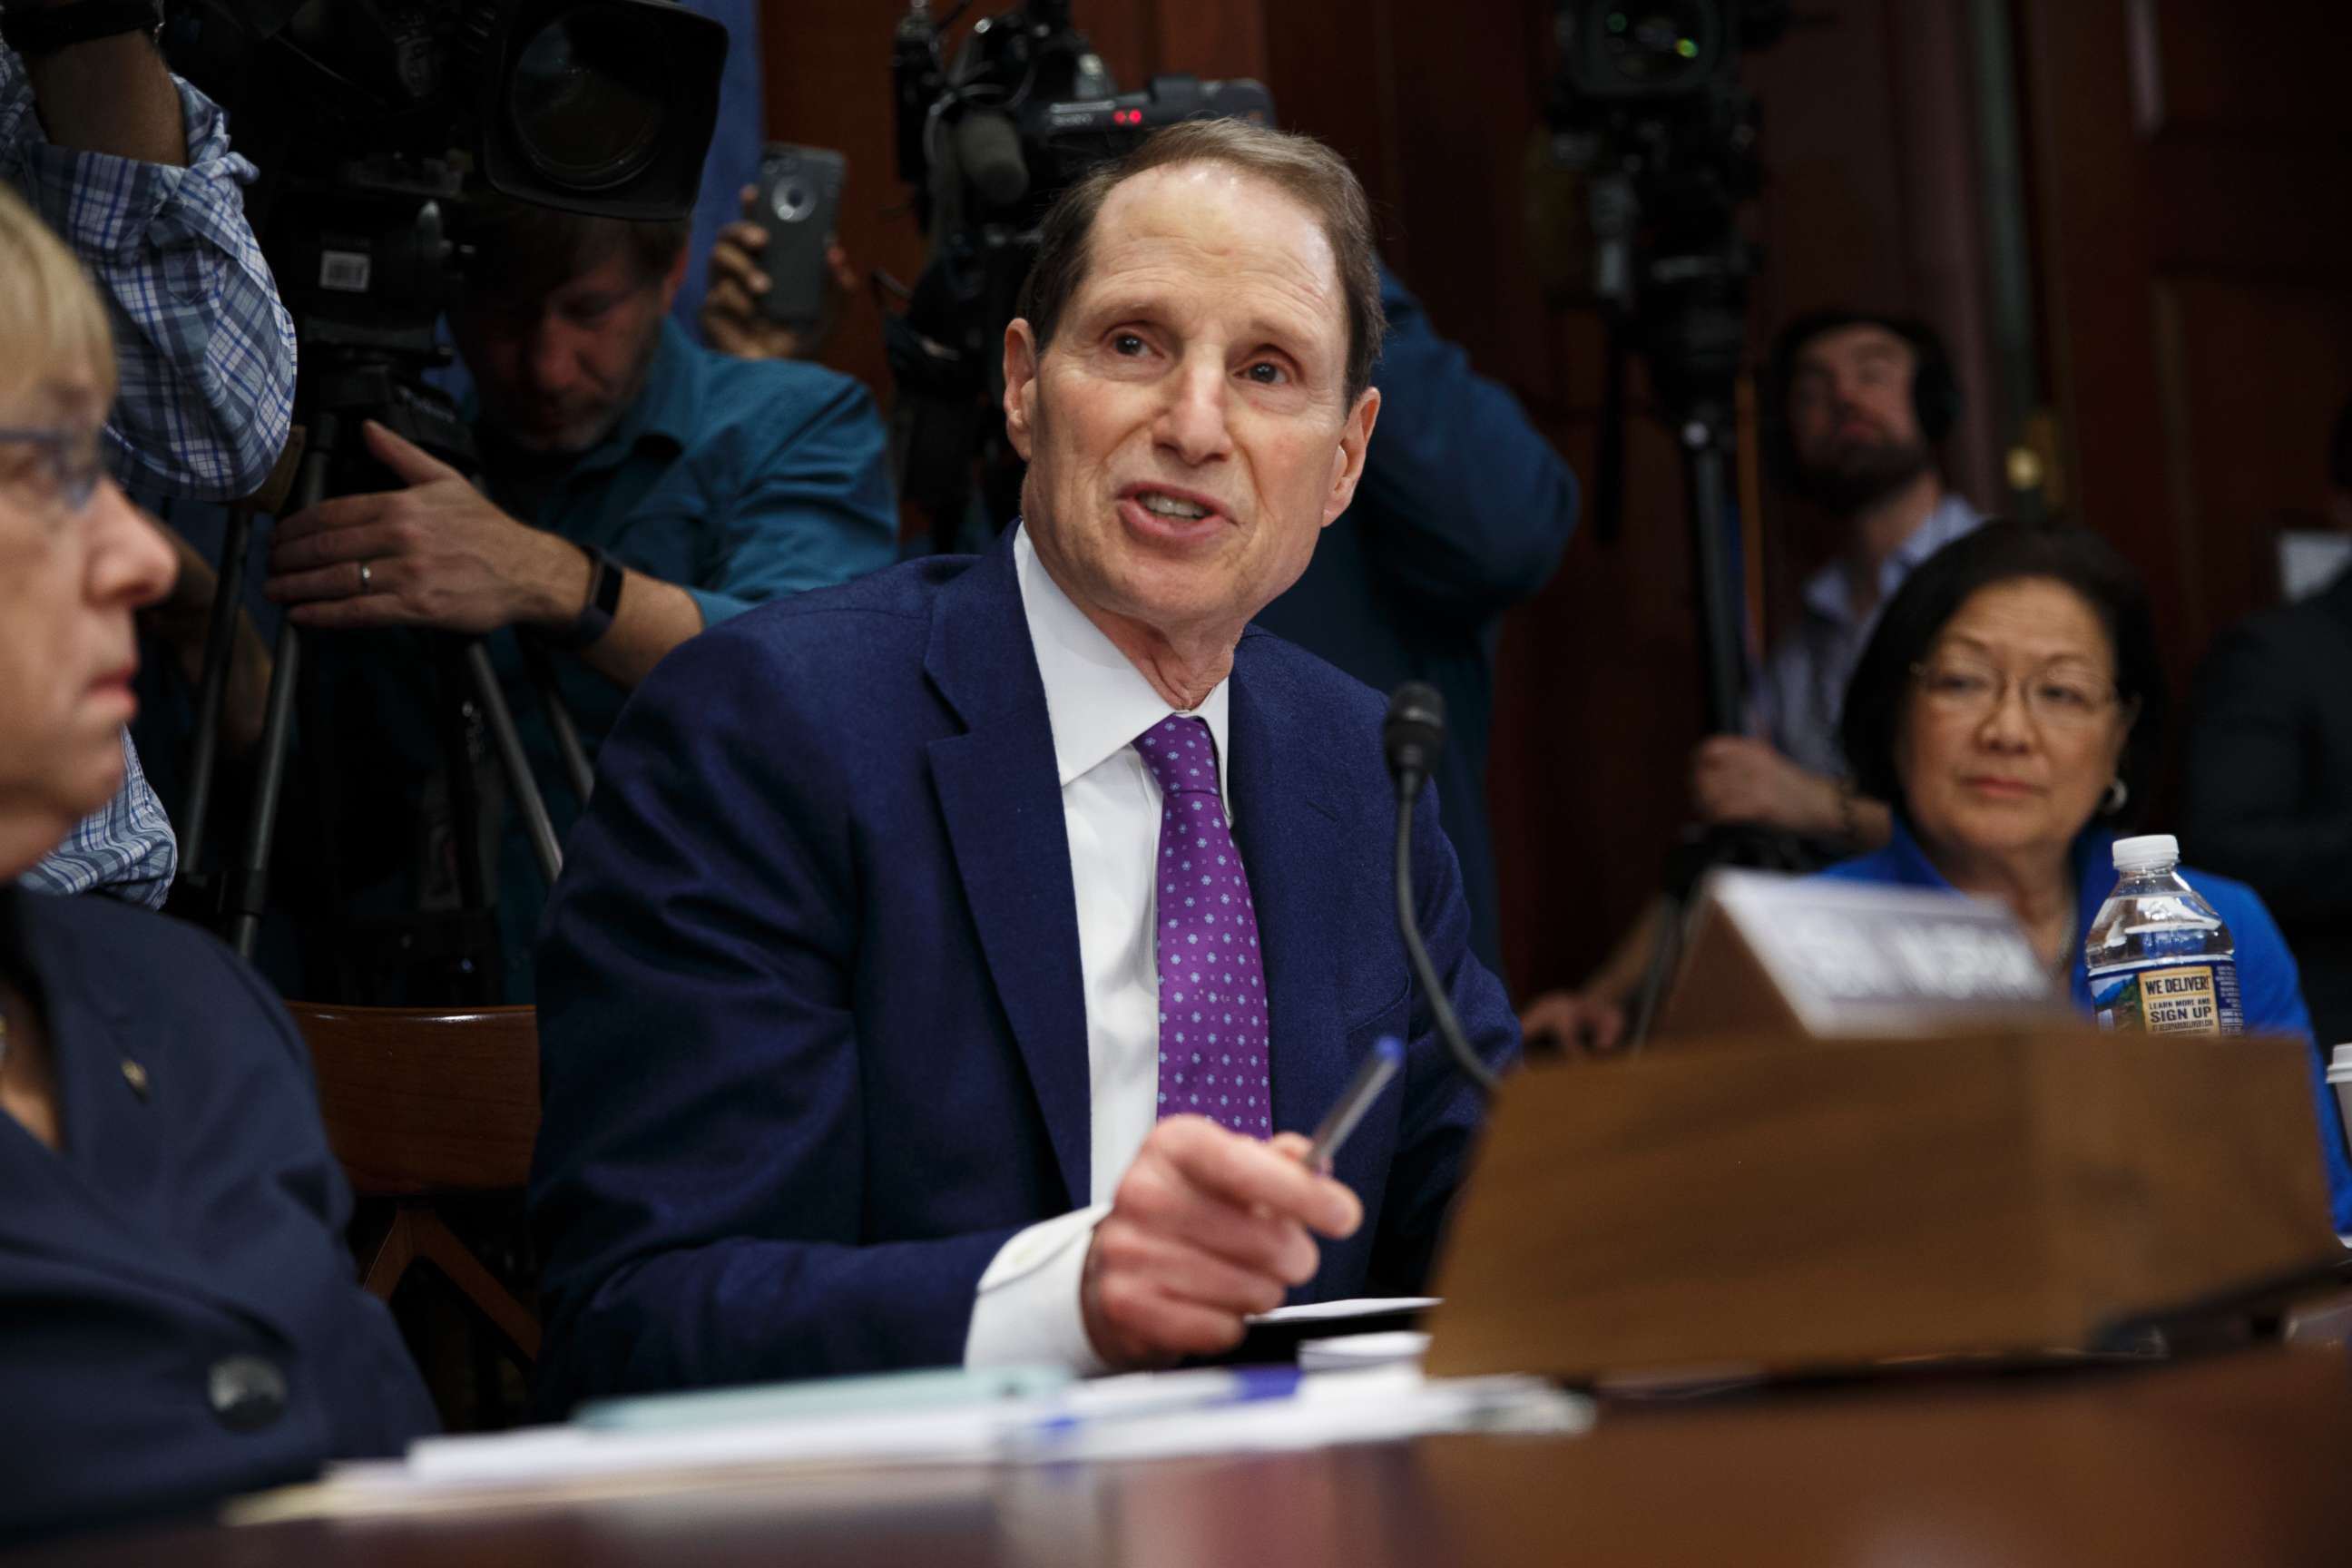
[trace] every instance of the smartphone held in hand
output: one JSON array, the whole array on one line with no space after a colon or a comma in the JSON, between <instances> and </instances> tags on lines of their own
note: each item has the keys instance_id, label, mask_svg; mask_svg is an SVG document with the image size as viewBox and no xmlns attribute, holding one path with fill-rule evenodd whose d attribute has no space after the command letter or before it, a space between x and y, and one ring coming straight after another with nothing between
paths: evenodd
<instances>
[{"instance_id":1,"label":"smartphone held in hand","mask_svg":"<svg viewBox=\"0 0 2352 1568\"><path fill-rule=\"evenodd\" d=\"M759 298L761 312L778 323L804 332L815 330L824 317L828 287L827 248L834 236L846 170L845 156L831 150L771 142L762 154L752 216L768 237L758 263L770 279L770 289Z\"/></svg>"}]
</instances>

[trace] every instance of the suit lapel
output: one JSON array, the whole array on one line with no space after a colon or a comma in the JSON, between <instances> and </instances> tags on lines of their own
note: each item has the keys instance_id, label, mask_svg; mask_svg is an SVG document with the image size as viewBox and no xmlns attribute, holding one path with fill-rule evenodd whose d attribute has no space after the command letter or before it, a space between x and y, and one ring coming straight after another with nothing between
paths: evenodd
<instances>
[{"instance_id":1,"label":"suit lapel","mask_svg":"<svg viewBox=\"0 0 2352 1568\"><path fill-rule=\"evenodd\" d=\"M1307 737L1321 732L1307 715L1289 711L1278 687L1249 679L1252 633L1241 643L1230 691L1228 772L1237 843L1242 850L1257 916L1269 1010L1271 1090L1276 1130L1310 1131L1343 1088L1349 1066L1339 1047L1339 961L1345 932L1337 929L1328 879L1341 862L1341 822L1328 773Z\"/></svg>"},{"instance_id":2,"label":"suit lapel","mask_svg":"<svg viewBox=\"0 0 2352 1568\"><path fill-rule=\"evenodd\" d=\"M1068 848L1050 721L1017 588L1009 533L988 555L940 591L925 665L934 684L968 726L964 733L935 740L928 746L932 775L957 868L995 988L1024 1058L1072 1207L1091 1202L1091 1091L1084 988Z\"/></svg>"},{"instance_id":3,"label":"suit lapel","mask_svg":"<svg viewBox=\"0 0 2352 1568\"><path fill-rule=\"evenodd\" d=\"M187 1248L167 1165L169 1149L192 1111L171 1097L204 1091L185 1079L203 1042L175 1042L158 1058L137 1047L142 1034L125 993L93 985L36 912L26 910L24 943L41 984L41 1005L55 1063L64 1149L53 1154L12 1123L0 1126L9 1143L5 1166L44 1192L43 1200L0 1205L0 1248L66 1259L139 1281L167 1294L194 1297L289 1331L282 1304L262 1290L249 1291ZM155 1104L136 1094L126 1077L126 1063L135 1060Z\"/></svg>"}]
</instances>

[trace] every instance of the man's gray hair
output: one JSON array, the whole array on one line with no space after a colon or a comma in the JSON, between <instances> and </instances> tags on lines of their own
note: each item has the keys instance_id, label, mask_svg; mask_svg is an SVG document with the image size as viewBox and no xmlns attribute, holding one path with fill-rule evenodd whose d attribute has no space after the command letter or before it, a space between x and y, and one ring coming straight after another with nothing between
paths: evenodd
<instances>
[{"instance_id":1,"label":"man's gray hair","mask_svg":"<svg viewBox=\"0 0 2352 1568\"><path fill-rule=\"evenodd\" d=\"M1117 185L1150 170L1189 163L1221 164L1270 182L1318 216L1338 263L1349 329L1345 401L1350 407L1369 384L1384 330L1377 250L1369 200L1345 159L1315 139L1232 119L1189 121L1157 132L1125 157L1095 168L1059 196L1043 221L1038 254L1020 292L1015 312L1029 321L1041 354L1049 343L1060 317L1085 280L1092 227L1105 200Z\"/></svg>"}]
</instances>

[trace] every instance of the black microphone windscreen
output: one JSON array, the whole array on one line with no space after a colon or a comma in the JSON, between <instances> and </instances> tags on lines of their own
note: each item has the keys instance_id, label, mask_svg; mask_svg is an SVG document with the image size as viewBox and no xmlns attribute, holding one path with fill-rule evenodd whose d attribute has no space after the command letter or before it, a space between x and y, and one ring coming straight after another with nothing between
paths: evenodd
<instances>
[{"instance_id":1,"label":"black microphone windscreen","mask_svg":"<svg viewBox=\"0 0 2352 1568\"><path fill-rule=\"evenodd\" d=\"M1027 191L1029 180L1017 131L1008 117L993 112L980 111L964 114L951 128L955 158L973 188L992 205L1006 206L1019 200Z\"/></svg>"},{"instance_id":2,"label":"black microphone windscreen","mask_svg":"<svg viewBox=\"0 0 2352 1568\"><path fill-rule=\"evenodd\" d=\"M1416 681L1402 684L1391 694L1383 728L1383 748L1392 777L1409 773L1424 779L1433 768L1444 739L1444 704L1440 691L1426 683Z\"/></svg>"}]
</instances>

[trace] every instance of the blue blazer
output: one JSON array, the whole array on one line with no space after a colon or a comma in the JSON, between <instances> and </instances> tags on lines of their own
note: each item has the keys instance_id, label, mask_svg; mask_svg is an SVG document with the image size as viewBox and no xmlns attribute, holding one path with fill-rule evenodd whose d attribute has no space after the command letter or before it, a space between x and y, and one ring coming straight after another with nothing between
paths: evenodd
<instances>
[{"instance_id":1,"label":"blue blazer","mask_svg":"<svg viewBox=\"0 0 2352 1568\"><path fill-rule=\"evenodd\" d=\"M1090 1075L1072 877L1047 710L1015 583L1009 533L986 556L930 559L752 611L681 646L639 689L602 754L598 786L551 900L541 952L544 1116L530 1200L544 1266L542 1399L551 1409L598 1394L961 1363L978 1278L1013 1233L1090 1201ZM1342 1151L1337 1173L1364 1197L1368 1220L1354 1238L1328 1246L1302 1300L1420 1289L1480 1110L1433 1034L1393 926L1394 805L1378 741L1383 704L1370 690L1268 634L1242 637L1231 682L1229 788L1263 934L1276 1127L1311 1129L1381 1034L1408 1039L1409 1066ZM1516 1025L1500 987L1473 956L1454 859L1426 797L1413 826L1415 889L1433 959L1476 1048L1497 1067L1516 1055Z\"/></svg>"},{"instance_id":2,"label":"blue blazer","mask_svg":"<svg viewBox=\"0 0 2352 1568\"><path fill-rule=\"evenodd\" d=\"M2315 1038L2294 955L2262 898L2243 882L2185 866L2179 873L2221 918L2233 937L2243 1025L2248 1033L2285 1035L2305 1042L2311 1066L2325 1169L2330 1191L2333 1223L2339 1235L2352 1236L2352 1170L2340 1109L2325 1076L2326 1063ZM2078 887L2078 923L2070 977L2070 997L2079 1011L2093 1011L2084 950L2096 914L2116 885L2112 831L2095 821L2078 834L2070 852ZM1820 874L1827 878L1949 889L1951 886L1928 859L1899 817L1889 844L1878 851L1838 864Z\"/></svg>"},{"instance_id":3,"label":"blue blazer","mask_svg":"<svg viewBox=\"0 0 2352 1568\"><path fill-rule=\"evenodd\" d=\"M307 1053L286 1015L247 966L195 928L103 898L60 899L0 889L0 951L21 988L37 993L55 1060L63 1148L53 1152L0 1115L0 1536L193 1509L227 1496L314 1476L325 1458L390 1455L436 1425L430 1403L387 1312L360 1289L343 1236L350 1199L320 1124Z\"/></svg>"}]
</instances>

